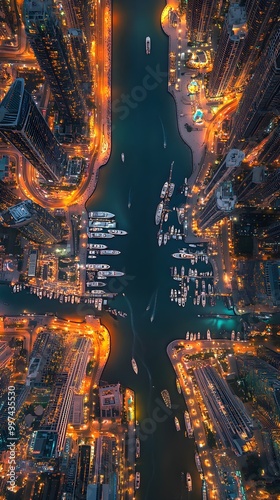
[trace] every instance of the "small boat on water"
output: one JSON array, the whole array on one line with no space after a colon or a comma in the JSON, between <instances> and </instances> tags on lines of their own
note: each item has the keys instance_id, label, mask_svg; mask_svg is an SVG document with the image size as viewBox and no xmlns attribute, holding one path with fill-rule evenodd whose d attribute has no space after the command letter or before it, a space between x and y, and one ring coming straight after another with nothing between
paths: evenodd
<instances>
[{"instance_id":1,"label":"small boat on water","mask_svg":"<svg viewBox=\"0 0 280 500\"><path fill-rule=\"evenodd\" d=\"M165 389L161 391L161 395L163 400L165 404L168 408L171 408L171 401L170 396L168 390Z\"/></svg>"},{"instance_id":2,"label":"small boat on water","mask_svg":"<svg viewBox=\"0 0 280 500\"><path fill-rule=\"evenodd\" d=\"M155 218L155 222L157 226L160 222L162 216L163 208L163 201L161 201L158 205L156 211Z\"/></svg>"},{"instance_id":3,"label":"small boat on water","mask_svg":"<svg viewBox=\"0 0 280 500\"><path fill-rule=\"evenodd\" d=\"M195 462L198 472L201 473L202 471L202 467L200 459L198 452L196 452L195 455Z\"/></svg>"},{"instance_id":4,"label":"small boat on water","mask_svg":"<svg viewBox=\"0 0 280 500\"><path fill-rule=\"evenodd\" d=\"M102 287L106 285L106 283L99 281L89 281L87 282L86 283L87 287Z\"/></svg>"},{"instance_id":5,"label":"small boat on water","mask_svg":"<svg viewBox=\"0 0 280 500\"><path fill-rule=\"evenodd\" d=\"M107 249L103 249L105 250L100 250L100 255L119 255L121 252L119 250Z\"/></svg>"},{"instance_id":6,"label":"small boat on water","mask_svg":"<svg viewBox=\"0 0 280 500\"><path fill-rule=\"evenodd\" d=\"M110 233L112 235L127 235L127 231L119 229L108 229L108 233Z\"/></svg>"},{"instance_id":7,"label":"small boat on water","mask_svg":"<svg viewBox=\"0 0 280 500\"><path fill-rule=\"evenodd\" d=\"M136 458L139 458L140 456L140 440L137 436L136 441Z\"/></svg>"},{"instance_id":8,"label":"small boat on water","mask_svg":"<svg viewBox=\"0 0 280 500\"><path fill-rule=\"evenodd\" d=\"M191 259L192 257L192 255L188 253L184 252L176 252L172 254L173 257L179 259Z\"/></svg>"},{"instance_id":9,"label":"small boat on water","mask_svg":"<svg viewBox=\"0 0 280 500\"><path fill-rule=\"evenodd\" d=\"M138 374L138 367L136 362L134 358L132 358L131 362L133 370L134 370L135 374Z\"/></svg>"},{"instance_id":10,"label":"small boat on water","mask_svg":"<svg viewBox=\"0 0 280 500\"><path fill-rule=\"evenodd\" d=\"M163 186L161 191L160 198L164 198L167 192L168 188L168 182L166 181Z\"/></svg>"},{"instance_id":11,"label":"small boat on water","mask_svg":"<svg viewBox=\"0 0 280 500\"><path fill-rule=\"evenodd\" d=\"M104 270L97 272L98 278L99 278L111 276L123 276L124 274L124 272L112 270Z\"/></svg>"},{"instance_id":12,"label":"small boat on water","mask_svg":"<svg viewBox=\"0 0 280 500\"><path fill-rule=\"evenodd\" d=\"M135 488L136 490L140 488L140 472L136 472L135 479Z\"/></svg>"},{"instance_id":13,"label":"small boat on water","mask_svg":"<svg viewBox=\"0 0 280 500\"><path fill-rule=\"evenodd\" d=\"M180 431L180 425L179 420L175 415L174 419L176 431Z\"/></svg>"},{"instance_id":14,"label":"small boat on water","mask_svg":"<svg viewBox=\"0 0 280 500\"><path fill-rule=\"evenodd\" d=\"M184 415L184 420L187 433L189 438L192 437L193 437L193 429L191 423L189 414L187 410L185 410Z\"/></svg>"},{"instance_id":15,"label":"small boat on water","mask_svg":"<svg viewBox=\"0 0 280 500\"><path fill-rule=\"evenodd\" d=\"M189 472L187 472L186 477L186 485L189 492L193 491L192 490L192 480L191 476Z\"/></svg>"},{"instance_id":16,"label":"small boat on water","mask_svg":"<svg viewBox=\"0 0 280 500\"><path fill-rule=\"evenodd\" d=\"M151 51L151 39L148 35L146 38L146 54L149 55Z\"/></svg>"},{"instance_id":17,"label":"small boat on water","mask_svg":"<svg viewBox=\"0 0 280 500\"><path fill-rule=\"evenodd\" d=\"M107 233L95 232L92 233L88 232L87 235L89 239L93 238L106 239L113 238L114 236L114 234Z\"/></svg>"},{"instance_id":18,"label":"small boat on water","mask_svg":"<svg viewBox=\"0 0 280 500\"><path fill-rule=\"evenodd\" d=\"M170 183L168 187L168 196L170 199L173 194L175 186L175 183Z\"/></svg>"},{"instance_id":19,"label":"small boat on water","mask_svg":"<svg viewBox=\"0 0 280 500\"><path fill-rule=\"evenodd\" d=\"M181 394L182 391L179 379L177 377L176 380L176 387L179 394Z\"/></svg>"},{"instance_id":20,"label":"small boat on water","mask_svg":"<svg viewBox=\"0 0 280 500\"><path fill-rule=\"evenodd\" d=\"M115 217L115 214L109 212L103 211L92 211L90 212L89 213L89 218L97 218L97 219L101 218L104 219L102 218L108 219L106 218L111 218Z\"/></svg>"},{"instance_id":21,"label":"small boat on water","mask_svg":"<svg viewBox=\"0 0 280 500\"><path fill-rule=\"evenodd\" d=\"M123 163L125 160L125 156L123 152L121 154L121 159Z\"/></svg>"},{"instance_id":22,"label":"small boat on water","mask_svg":"<svg viewBox=\"0 0 280 500\"><path fill-rule=\"evenodd\" d=\"M107 249L107 246L103 244L87 244L87 248L89 249L96 250Z\"/></svg>"}]
</instances>

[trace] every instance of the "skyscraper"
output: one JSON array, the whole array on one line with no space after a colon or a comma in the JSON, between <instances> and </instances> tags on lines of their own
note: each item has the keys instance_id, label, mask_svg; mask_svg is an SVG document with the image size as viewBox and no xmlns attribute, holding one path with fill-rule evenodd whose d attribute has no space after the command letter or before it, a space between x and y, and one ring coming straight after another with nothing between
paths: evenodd
<instances>
[{"instance_id":1,"label":"skyscraper","mask_svg":"<svg viewBox=\"0 0 280 500\"><path fill-rule=\"evenodd\" d=\"M51 244L56 243L62 240L63 236L61 223L55 218L44 208L30 200L26 200L16 205L11 207L0 213L0 222L3 226L17 229L27 238L32 241L42 244Z\"/></svg>"},{"instance_id":2,"label":"skyscraper","mask_svg":"<svg viewBox=\"0 0 280 500\"><path fill-rule=\"evenodd\" d=\"M66 154L54 136L45 120L36 106L31 96L24 88L24 80L18 77L12 85L0 105L0 134L15 146L22 155L43 175L46 180L56 181L59 180L62 169L66 160Z\"/></svg>"},{"instance_id":3,"label":"skyscraper","mask_svg":"<svg viewBox=\"0 0 280 500\"><path fill-rule=\"evenodd\" d=\"M90 88L90 84L92 79L91 75L90 64L87 49L87 44L86 39L83 32L79 29L75 28L70 28L68 31L69 47L71 51L72 59L76 61L76 66L77 76L80 83L89 90Z\"/></svg>"},{"instance_id":4,"label":"skyscraper","mask_svg":"<svg viewBox=\"0 0 280 500\"><path fill-rule=\"evenodd\" d=\"M279 164L280 160L280 124L278 124L268 137L265 143L260 151L258 155L258 162L268 165L274 163Z\"/></svg>"},{"instance_id":5,"label":"skyscraper","mask_svg":"<svg viewBox=\"0 0 280 500\"><path fill-rule=\"evenodd\" d=\"M216 7L216 1L212 0L189 0L187 4L187 19L189 31L189 39L193 42L206 42L211 30L211 25Z\"/></svg>"},{"instance_id":6,"label":"skyscraper","mask_svg":"<svg viewBox=\"0 0 280 500\"><path fill-rule=\"evenodd\" d=\"M217 97L222 95L227 91L231 90L233 78L238 60L240 56L246 34L247 34L246 15L245 8L236 3L230 5L224 24L215 57L212 71L210 75L208 88L210 97Z\"/></svg>"},{"instance_id":7,"label":"skyscraper","mask_svg":"<svg viewBox=\"0 0 280 500\"><path fill-rule=\"evenodd\" d=\"M247 20L248 32L244 41L239 61L236 68L235 81L237 87L243 87L252 73L261 53L265 46L280 13L280 5L278 0L272 0L268 2L267 0L246 0L245 5Z\"/></svg>"},{"instance_id":8,"label":"skyscraper","mask_svg":"<svg viewBox=\"0 0 280 500\"><path fill-rule=\"evenodd\" d=\"M258 198L258 192L261 185L265 182L266 170L263 166L257 166L250 169L247 172L243 170L242 175L243 173L243 178L239 183L237 180L235 187L235 191L237 198L238 203L241 204L249 200L256 201L256 198Z\"/></svg>"},{"instance_id":9,"label":"skyscraper","mask_svg":"<svg viewBox=\"0 0 280 500\"><path fill-rule=\"evenodd\" d=\"M240 166L245 156L243 152L237 149L232 149L223 159L218 167L214 173L207 186L205 187L204 192L207 197L216 187L217 189L218 184L227 179L234 169Z\"/></svg>"},{"instance_id":10,"label":"skyscraper","mask_svg":"<svg viewBox=\"0 0 280 500\"><path fill-rule=\"evenodd\" d=\"M29 41L41 68L49 84L59 110L66 121L74 123L82 123L84 119L86 110L85 106L84 97L77 78L75 61L72 60L68 45L67 36L63 34L62 28L57 14L57 9L51 0L25 0L24 7L24 14L26 31Z\"/></svg>"},{"instance_id":11,"label":"skyscraper","mask_svg":"<svg viewBox=\"0 0 280 500\"><path fill-rule=\"evenodd\" d=\"M266 132L266 130L275 115L279 115L280 103L280 25L278 23L270 37L267 47L262 56L256 68L253 76L249 82L240 101L238 109L233 119L231 135L229 141L230 147L240 147L244 149L250 140L254 146L256 139L260 140Z\"/></svg>"},{"instance_id":12,"label":"skyscraper","mask_svg":"<svg viewBox=\"0 0 280 500\"><path fill-rule=\"evenodd\" d=\"M234 193L233 194L232 184L229 180L221 183L215 192L209 200L205 206L203 210L199 215L199 226L202 230L213 225L228 215L234 209L236 201L236 197Z\"/></svg>"}]
</instances>

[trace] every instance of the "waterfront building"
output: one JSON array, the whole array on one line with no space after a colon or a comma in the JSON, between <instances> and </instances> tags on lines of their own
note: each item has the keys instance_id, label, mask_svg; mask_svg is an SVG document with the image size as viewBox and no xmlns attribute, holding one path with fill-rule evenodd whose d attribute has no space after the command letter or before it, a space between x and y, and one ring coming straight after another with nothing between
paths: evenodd
<instances>
[{"instance_id":1,"label":"waterfront building","mask_svg":"<svg viewBox=\"0 0 280 500\"><path fill-rule=\"evenodd\" d=\"M232 3L229 7L225 20L222 31L214 61L212 71L210 75L208 88L209 96L215 98L223 95L233 88L234 82L234 74L236 69L247 32L246 17L245 7L241 7L238 3Z\"/></svg>"},{"instance_id":2,"label":"waterfront building","mask_svg":"<svg viewBox=\"0 0 280 500\"><path fill-rule=\"evenodd\" d=\"M218 166L204 190L205 195L210 195L213 190L217 188L219 184L227 179L235 169L240 166L246 155L241 151L237 149L232 149L226 155Z\"/></svg>"},{"instance_id":3,"label":"waterfront building","mask_svg":"<svg viewBox=\"0 0 280 500\"><path fill-rule=\"evenodd\" d=\"M26 386L31 387L45 387L53 383L61 362L63 350L63 338L57 332L55 333L43 330L43 331L39 333L36 339L31 353L26 381Z\"/></svg>"},{"instance_id":4,"label":"waterfront building","mask_svg":"<svg viewBox=\"0 0 280 500\"><path fill-rule=\"evenodd\" d=\"M79 82L83 87L84 90L88 92L90 91L92 77L91 76L90 61L88 53L88 45L84 34L82 30L75 28L70 28L68 31L69 46L71 51L71 55L76 64L77 77Z\"/></svg>"},{"instance_id":5,"label":"waterfront building","mask_svg":"<svg viewBox=\"0 0 280 500\"><path fill-rule=\"evenodd\" d=\"M253 435L253 425L251 420L247 414L244 406L240 399L233 394L227 383L219 374L213 366L205 366L203 367L194 369L194 374L196 379L205 404L212 422L215 428L218 437L226 447L230 447L234 453L238 456L242 455L243 451L243 446Z\"/></svg>"},{"instance_id":6,"label":"waterfront building","mask_svg":"<svg viewBox=\"0 0 280 500\"><path fill-rule=\"evenodd\" d=\"M206 42L210 36L214 14L217 6L216 7L217 2L214 0L189 0L187 4L187 15L186 15L188 26L188 36L189 40L193 43L202 42Z\"/></svg>"},{"instance_id":7,"label":"waterfront building","mask_svg":"<svg viewBox=\"0 0 280 500\"><path fill-rule=\"evenodd\" d=\"M123 396L121 392L121 387L119 383L113 385L103 386L99 388L100 410L100 416L103 418L112 418L112 417L120 419L122 414L123 404Z\"/></svg>"},{"instance_id":8,"label":"waterfront building","mask_svg":"<svg viewBox=\"0 0 280 500\"><path fill-rule=\"evenodd\" d=\"M80 124L84 122L86 107L82 91L79 86L79 82L77 78L75 61L71 57L71 52L69 49L67 36L64 35L59 18L61 17L52 0L25 0L24 5L24 15L26 31L29 42L34 52L38 62L50 86L51 91L61 115L66 122Z\"/></svg>"},{"instance_id":9,"label":"waterfront building","mask_svg":"<svg viewBox=\"0 0 280 500\"><path fill-rule=\"evenodd\" d=\"M231 181L226 181L221 183L215 192L205 205L202 212L199 215L199 219L198 224L200 229L205 229L210 227L230 214L233 210L235 206L236 200L236 196L233 191Z\"/></svg>"},{"instance_id":10,"label":"waterfront building","mask_svg":"<svg viewBox=\"0 0 280 500\"><path fill-rule=\"evenodd\" d=\"M270 37L266 49L263 53L255 70L254 74L250 80L242 96L236 113L233 117L231 134L229 140L230 147L239 147L243 150L250 151L248 145L252 147L268 134L272 122L279 113L280 103L280 26L278 22Z\"/></svg>"},{"instance_id":11,"label":"waterfront building","mask_svg":"<svg viewBox=\"0 0 280 500\"><path fill-rule=\"evenodd\" d=\"M45 120L41 114L31 96L24 88L24 79L17 78L2 101L0 107L0 134L16 148L42 175L47 181L59 181L66 159L66 154L54 136Z\"/></svg>"},{"instance_id":12,"label":"waterfront building","mask_svg":"<svg viewBox=\"0 0 280 500\"><path fill-rule=\"evenodd\" d=\"M0 213L0 222L3 226L17 229L29 240L42 244L51 244L59 242L63 239L63 234L61 222L50 214L47 210L30 200L26 200L15 205Z\"/></svg>"}]
</instances>

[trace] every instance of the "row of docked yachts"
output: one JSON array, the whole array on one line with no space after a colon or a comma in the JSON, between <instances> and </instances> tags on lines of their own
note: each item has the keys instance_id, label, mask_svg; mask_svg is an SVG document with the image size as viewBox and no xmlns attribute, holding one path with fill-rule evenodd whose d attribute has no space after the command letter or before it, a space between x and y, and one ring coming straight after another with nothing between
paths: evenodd
<instances>
[{"instance_id":1,"label":"row of docked yachts","mask_svg":"<svg viewBox=\"0 0 280 500\"><path fill-rule=\"evenodd\" d=\"M67 303L76 304L80 303L81 299L81 297L63 292L63 293L46 289L41 287L30 286L29 288L29 292L30 294L37 295L40 299L44 298L53 299L59 300L60 303Z\"/></svg>"},{"instance_id":2,"label":"row of docked yachts","mask_svg":"<svg viewBox=\"0 0 280 500\"><path fill-rule=\"evenodd\" d=\"M100 256L116 256L122 253L118 250L114 249L109 249L106 244L93 242L96 239L111 239L118 235L123 236L127 234L127 231L116 228L115 214L105 211L89 211L87 233L88 238L87 249L87 256L89 260L96 259ZM123 272L111 269L110 265L106 263L93 262L87 262L86 265L87 278L86 285L91 295L87 300L95 300L95 296L100 301L96 304L100 310L100 302L107 294L102 288L106 286L106 280L111 277L120 277L124 275Z\"/></svg>"}]
</instances>

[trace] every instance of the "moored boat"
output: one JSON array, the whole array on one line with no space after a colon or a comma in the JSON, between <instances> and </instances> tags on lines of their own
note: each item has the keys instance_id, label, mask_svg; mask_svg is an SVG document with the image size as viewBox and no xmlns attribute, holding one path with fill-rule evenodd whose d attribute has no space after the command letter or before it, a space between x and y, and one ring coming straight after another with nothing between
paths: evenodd
<instances>
[{"instance_id":1,"label":"moored boat","mask_svg":"<svg viewBox=\"0 0 280 500\"><path fill-rule=\"evenodd\" d=\"M170 183L168 187L168 197L171 198L171 195L172 197L174 191L175 185L174 183Z\"/></svg>"},{"instance_id":2,"label":"moored boat","mask_svg":"<svg viewBox=\"0 0 280 500\"><path fill-rule=\"evenodd\" d=\"M124 274L124 272L112 270L102 270L97 273L100 278L104 277L113 276L123 276Z\"/></svg>"},{"instance_id":3,"label":"moored boat","mask_svg":"<svg viewBox=\"0 0 280 500\"><path fill-rule=\"evenodd\" d=\"M119 229L108 229L108 233L110 233L112 235L127 235L127 231Z\"/></svg>"},{"instance_id":4,"label":"moored boat","mask_svg":"<svg viewBox=\"0 0 280 500\"><path fill-rule=\"evenodd\" d=\"M160 222L163 210L163 201L161 201L158 205L156 211L155 218L155 222L157 226Z\"/></svg>"},{"instance_id":5,"label":"moored boat","mask_svg":"<svg viewBox=\"0 0 280 500\"><path fill-rule=\"evenodd\" d=\"M115 217L115 214L109 212L103 211L93 211L89 212L89 218L111 218Z\"/></svg>"},{"instance_id":6,"label":"moored boat","mask_svg":"<svg viewBox=\"0 0 280 500\"><path fill-rule=\"evenodd\" d=\"M137 436L136 441L136 458L139 458L140 456L140 440Z\"/></svg>"},{"instance_id":7,"label":"moored boat","mask_svg":"<svg viewBox=\"0 0 280 500\"><path fill-rule=\"evenodd\" d=\"M202 467L200 459L198 452L196 452L195 455L195 462L198 472L201 473L202 471Z\"/></svg>"},{"instance_id":8,"label":"moored boat","mask_svg":"<svg viewBox=\"0 0 280 500\"><path fill-rule=\"evenodd\" d=\"M161 395L165 404L168 408L171 408L171 401L169 393L167 389L165 389L161 391Z\"/></svg>"},{"instance_id":9,"label":"moored boat","mask_svg":"<svg viewBox=\"0 0 280 500\"><path fill-rule=\"evenodd\" d=\"M193 437L193 429L191 423L189 414L187 410L185 410L184 415L184 420L186 429L188 436L189 437Z\"/></svg>"},{"instance_id":10,"label":"moored boat","mask_svg":"<svg viewBox=\"0 0 280 500\"><path fill-rule=\"evenodd\" d=\"M192 257L192 255L188 253L184 252L176 252L172 254L173 257L179 259L191 259Z\"/></svg>"},{"instance_id":11,"label":"moored boat","mask_svg":"<svg viewBox=\"0 0 280 500\"><path fill-rule=\"evenodd\" d=\"M193 491L192 490L192 480L191 476L189 472L187 472L186 477L186 485L189 492Z\"/></svg>"},{"instance_id":12,"label":"moored boat","mask_svg":"<svg viewBox=\"0 0 280 500\"><path fill-rule=\"evenodd\" d=\"M179 394L181 394L182 391L179 379L177 377L176 380L176 387Z\"/></svg>"},{"instance_id":13,"label":"moored boat","mask_svg":"<svg viewBox=\"0 0 280 500\"><path fill-rule=\"evenodd\" d=\"M119 255L121 252L119 250L109 249L103 249L105 250L100 250L100 255Z\"/></svg>"},{"instance_id":14,"label":"moored boat","mask_svg":"<svg viewBox=\"0 0 280 500\"><path fill-rule=\"evenodd\" d=\"M168 182L166 181L163 186L161 191L160 198L164 198L167 192L168 188Z\"/></svg>"},{"instance_id":15,"label":"moored boat","mask_svg":"<svg viewBox=\"0 0 280 500\"><path fill-rule=\"evenodd\" d=\"M135 488L136 490L140 488L140 472L136 472L135 479Z\"/></svg>"},{"instance_id":16,"label":"moored boat","mask_svg":"<svg viewBox=\"0 0 280 500\"><path fill-rule=\"evenodd\" d=\"M89 239L93 238L106 239L113 238L114 236L115 235L110 233L94 232L92 233L88 232L87 235Z\"/></svg>"},{"instance_id":17,"label":"moored boat","mask_svg":"<svg viewBox=\"0 0 280 500\"><path fill-rule=\"evenodd\" d=\"M135 374L138 374L138 367L136 362L134 358L132 358L131 362L133 370L134 370Z\"/></svg>"},{"instance_id":18,"label":"moored boat","mask_svg":"<svg viewBox=\"0 0 280 500\"><path fill-rule=\"evenodd\" d=\"M107 246L103 244L87 244L87 248L89 249L96 250L107 249Z\"/></svg>"},{"instance_id":19,"label":"moored boat","mask_svg":"<svg viewBox=\"0 0 280 500\"><path fill-rule=\"evenodd\" d=\"M176 431L180 431L180 425L179 420L175 415L174 419Z\"/></svg>"},{"instance_id":20,"label":"moored boat","mask_svg":"<svg viewBox=\"0 0 280 500\"><path fill-rule=\"evenodd\" d=\"M148 35L146 38L146 54L149 55L151 51L151 39Z\"/></svg>"}]
</instances>

